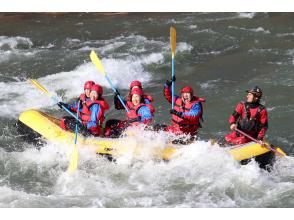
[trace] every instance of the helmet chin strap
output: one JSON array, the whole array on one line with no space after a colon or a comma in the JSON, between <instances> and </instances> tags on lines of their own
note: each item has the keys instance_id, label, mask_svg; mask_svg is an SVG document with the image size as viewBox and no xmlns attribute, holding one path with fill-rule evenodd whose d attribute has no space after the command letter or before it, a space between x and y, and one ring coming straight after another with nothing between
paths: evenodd
<instances>
[{"instance_id":1,"label":"helmet chin strap","mask_svg":"<svg viewBox=\"0 0 294 220\"><path fill-rule=\"evenodd\" d=\"M258 103L260 100L260 98L254 95L253 103Z\"/></svg>"}]
</instances>

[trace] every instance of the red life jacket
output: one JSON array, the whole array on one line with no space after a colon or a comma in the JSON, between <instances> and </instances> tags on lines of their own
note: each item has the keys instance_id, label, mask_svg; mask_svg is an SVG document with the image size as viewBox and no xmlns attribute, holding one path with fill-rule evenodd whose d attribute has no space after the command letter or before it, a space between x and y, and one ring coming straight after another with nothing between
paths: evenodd
<instances>
[{"instance_id":1,"label":"red life jacket","mask_svg":"<svg viewBox=\"0 0 294 220\"><path fill-rule=\"evenodd\" d=\"M151 104L147 104L141 103L136 106L133 106L135 105L131 102L129 101L128 100L126 104L129 110L129 112L127 114L127 120L135 119L136 118L140 116L142 116L138 114L139 109L143 106L145 106L149 108L152 115L153 116L154 109L152 105ZM141 122L134 122L131 124L136 124L141 123ZM150 122L151 121L145 121L147 122L142 122L145 123L146 124Z\"/></svg>"},{"instance_id":2,"label":"red life jacket","mask_svg":"<svg viewBox=\"0 0 294 220\"><path fill-rule=\"evenodd\" d=\"M255 108L250 108L250 106L244 102L240 102L243 106L243 110L237 122L238 128L246 133L256 136L258 132L261 128L260 117L260 112L265 108L264 106L260 104Z\"/></svg>"},{"instance_id":3,"label":"red life jacket","mask_svg":"<svg viewBox=\"0 0 294 220\"><path fill-rule=\"evenodd\" d=\"M155 109L153 105L152 104L140 103L140 104L136 106L135 107L131 101L127 101L126 106L129 108L127 109L132 109L136 108L136 112L137 111L140 109L136 107L140 106L141 107L143 105L148 107L149 108L152 115L153 117L155 110Z\"/></svg>"},{"instance_id":4,"label":"red life jacket","mask_svg":"<svg viewBox=\"0 0 294 220\"><path fill-rule=\"evenodd\" d=\"M99 104L100 108L100 110L97 116L97 123L95 127L93 127L89 128L89 130L93 135L97 136L101 134L102 126L103 123L105 118L104 114L105 110L108 110L109 108L108 103L102 98L103 99L92 101L90 100L88 101L84 104L86 112L82 112L84 113L81 115L82 122L86 125L90 120L91 122L91 117L92 111L90 110L91 106L95 104Z\"/></svg>"},{"instance_id":5,"label":"red life jacket","mask_svg":"<svg viewBox=\"0 0 294 220\"><path fill-rule=\"evenodd\" d=\"M200 126L201 128L200 120L202 120L203 109L201 103L206 101L205 100L205 99L197 97L198 96L193 96L190 103L184 103L182 99L180 97L175 100L174 109L179 112L189 112L194 104L199 103L201 107L201 111L199 117L191 117L191 119L184 119L172 114L172 119L173 123L181 127L186 128L189 130L197 130Z\"/></svg>"},{"instance_id":6,"label":"red life jacket","mask_svg":"<svg viewBox=\"0 0 294 220\"><path fill-rule=\"evenodd\" d=\"M87 98L85 94L83 93L79 96L79 100L83 102L85 102Z\"/></svg>"},{"instance_id":7,"label":"red life jacket","mask_svg":"<svg viewBox=\"0 0 294 220\"><path fill-rule=\"evenodd\" d=\"M84 124L90 121L91 119L91 113L92 113L90 109L93 104L99 104L100 108L99 115L98 113L97 119L99 123L99 125L103 125L102 124L104 120L104 111L109 109L109 106L107 102L102 98L103 99L92 101L90 100L85 102L81 111L80 112L80 117Z\"/></svg>"},{"instance_id":8,"label":"red life jacket","mask_svg":"<svg viewBox=\"0 0 294 220\"><path fill-rule=\"evenodd\" d=\"M78 103L81 104L79 107L80 108L79 112L79 116L83 121L83 117L86 115L89 115L90 113L88 107L86 105L87 98L88 100L89 98L88 99L84 93L80 95L79 98L80 101L82 101Z\"/></svg>"}]
</instances>

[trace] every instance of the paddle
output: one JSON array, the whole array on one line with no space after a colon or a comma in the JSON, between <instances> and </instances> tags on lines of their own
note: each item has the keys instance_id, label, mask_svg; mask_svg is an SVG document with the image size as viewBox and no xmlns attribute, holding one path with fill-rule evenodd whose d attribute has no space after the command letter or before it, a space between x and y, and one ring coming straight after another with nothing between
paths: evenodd
<instances>
[{"instance_id":1,"label":"paddle","mask_svg":"<svg viewBox=\"0 0 294 220\"><path fill-rule=\"evenodd\" d=\"M102 64L96 53L92 50L90 54L90 58L92 62L97 68L100 73L104 76L110 85L112 89L116 94L117 92L117 90L113 85L110 79L106 74ZM121 95L117 95L121 103L127 112L129 111L129 110L120 96Z\"/></svg>"},{"instance_id":2,"label":"paddle","mask_svg":"<svg viewBox=\"0 0 294 220\"><path fill-rule=\"evenodd\" d=\"M68 172L73 172L77 169L78 161L78 155L77 144L78 128L78 120L76 120L75 131L74 146L73 151L71 155L68 169ZM77 115L76 115L78 118L80 107L79 102L76 104L78 105L77 108Z\"/></svg>"},{"instance_id":3,"label":"paddle","mask_svg":"<svg viewBox=\"0 0 294 220\"><path fill-rule=\"evenodd\" d=\"M52 99L53 99L54 102L58 103L59 101L57 97L52 94L44 87L38 82L34 79L29 79L30 82L38 89L47 95ZM78 116L76 116L66 108L67 107L62 106L63 109L82 124L82 121L78 119Z\"/></svg>"},{"instance_id":4,"label":"paddle","mask_svg":"<svg viewBox=\"0 0 294 220\"><path fill-rule=\"evenodd\" d=\"M174 27L170 27L170 43L172 54L172 109L174 109L174 80L173 80L175 76L174 69L174 60L176 45L176 29Z\"/></svg>"},{"instance_id":5,"label":"paddle","mask_svg":"<svg viewBox=\"0 0 294 220\"><path fill-rule=\"evenodd\" d=\"M259 141L247 134L237 128L235 128L235 132L236 131L241 134L255 142L261 145L262 146L264 146L275 153L280 156L286 156L286 155L279 152L271 147L271 146L266 143L263 144L262 141Z\"/></svg>"}]
</instances>

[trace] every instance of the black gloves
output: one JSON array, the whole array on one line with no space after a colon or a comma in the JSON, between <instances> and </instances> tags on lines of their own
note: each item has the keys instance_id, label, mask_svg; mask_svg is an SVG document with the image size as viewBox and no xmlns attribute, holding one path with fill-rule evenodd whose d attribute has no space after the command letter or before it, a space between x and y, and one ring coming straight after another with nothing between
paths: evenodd
<instances>
[{"instance_id":1,"label":"black gloves","mask_svg":"<svg viewBox=\"0 0 294 220\"><path fill-rule=\"evenodd\" d=\"M137 116L139 117L133 118L128 120L129 123L137 122L141 121L141 116Z\"/></svg>"},{"instance_id":2,"label":"black gloves","mask_svg":"<svg viewBox=\"0 0 294 220\"><path fill-rule=\"evenodd\" d=\"M181 118L183 118L183 112L179 112L173 109L171 109L170 112L170 114L173 114Z\"/></svg>"},{"instance_id":3,"label":"black gloves","mask_svg":"<svg viewBox=\"0 0 294 220\"><path fill-rule=\"evenodd\" d=\"M66 104L62 102L58 102L57 105L60 106L58 107L62 109L62 105L64 107L66 107Z\"/></svg>"},{"instance_id":4,"label":"black gloves","mask_svg":"<svg viewBox=\"0 0 294 220\"><path fill-rule=\"evenodd\" d=\"M176 79L175 75L174 75L171 80L174 82L176 81Z\"/></svg>"},{"instance_id":5,"label":"black gloves","mask_svg":"<svg viewBox=\"0 0 294 220\"><path fill-rule=\"evenodd\" d=\"M120 92L119 94L118 90L116 90L114 96L114 105L116 106L119 101L119 100L118 96L120 96Z\"/></svg>"},{"instance_id":6,"label":"black gloves","mask_svg":"<svg viewBox=\"0 0 294 220\"><path fill-rule=\"evenodd\" d=\"M171 83L176 81L176 77L174 75L170 81L168 80L166 81L166 85L169 87L173 84Z\"/></svg>"},{"instance_id":7,"label":"black gloves","mask_svg":"<svg viewBox=\"0 0 294 220\"><path fill-rule=\"evenodd\" d=\"M79 104L79 108L81 109L83 104L87 101L84 101L79 98L78 98L76 102L77 103Z\"/></svg>"},{"instance_id":8,"label":"black gloves","mask_svg":"<svg viewBox=\"0 0 294 220\"><path fill-rule=\"evenodd\" d=\"M115 93L116 98L118 96L120 96L120 94L118 90L116 88Z\"/></svg>"}]
</instances>

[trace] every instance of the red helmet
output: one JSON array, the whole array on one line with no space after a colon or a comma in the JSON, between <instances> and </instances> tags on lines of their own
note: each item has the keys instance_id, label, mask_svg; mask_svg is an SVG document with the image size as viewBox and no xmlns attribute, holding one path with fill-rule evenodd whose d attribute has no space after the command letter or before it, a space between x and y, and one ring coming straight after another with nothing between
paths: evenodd
<instances>
[{"instance_id":1,"label":"red helmet","mask_svg":"<svg viewBox=\"0 0 294 220\"><path fill-rule=\"evenodd\" d=\"M133 90L132 88L131 95L132 95L136 94L142 96L143 96L143 92L142 89L138 88L134 88Z\"/></svg>"},{"instance_id":2,"label":"red helmet","mask_svg":"<svg viewBox=\"0 0 294 220\"><path fill-rule=\"evenodd\" d=\"M182 88L180 92L183 93L188 93L193 94L193 90L190 86L186 86Z\"/></svg>"},{"instance_id":3,"label":"red helmet","mask_svg":"<svg viewBox=\"0 0 294 220\"><path fill-rule=\"evenodd\" d=\"M140 81L136 80L135 80L131 82L130 85L130 89L134 87L134 86L138 86L138 87L142 88L142 85Z\"/></svg>"},{"instance_id":4,"label":"red helmet","mask_svg":"<svg viewBox=\"0 0 294 220\"><path fill-rule=\"evenodd\" d=\"M95 84L91 87L91 91L96 91L98 95L102 95L103 93L103 89L99 84Z\"/></svg>"},{"instance_id":5,"label":"red helmet","mask_svg":"<svg viewBox=\"0 0 294 220\"><path fill-rule=\"evenodd\" d=\"M86 81L84 85L84 91L86 89L90 89L91 91L91 87L96 83L93 81Z\"/></svg>"}]
</instances>

